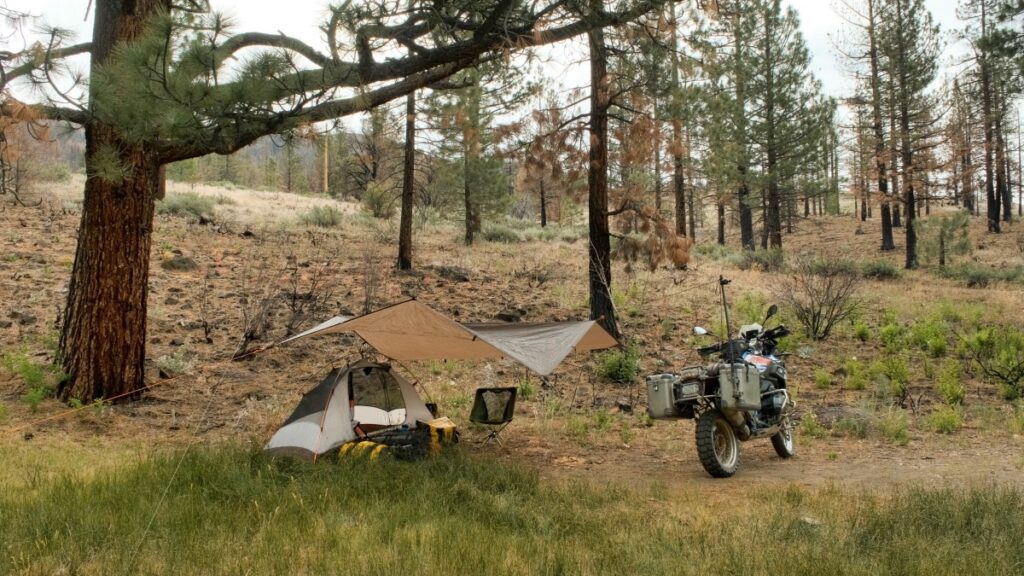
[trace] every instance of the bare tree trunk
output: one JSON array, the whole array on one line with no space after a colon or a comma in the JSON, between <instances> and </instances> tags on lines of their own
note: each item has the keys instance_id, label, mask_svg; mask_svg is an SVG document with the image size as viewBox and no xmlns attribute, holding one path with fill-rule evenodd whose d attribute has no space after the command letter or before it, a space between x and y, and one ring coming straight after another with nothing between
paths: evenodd
<instances>
[{"instance_id":1,"label":"bare tree trunk","mask_svg":"<svg viewBox=\"0 0 1024 576\"><path fill-rule=\"evenodd\" d=\"M413 266L412 261L412 231L415 189L415 173L416 103L415 92L410 92L406 98L406 122L403 173L403 180L399 234L399 251L397 264L398 270L411 270Z\"/></svg>"},{"instance_id":2,"label":"bare tree trunk","mask_svg":"<svg viewBox=\"0 0 1024 576\"><path fill-rule=\"evenodd\" d=\"M608 161L607 144L608 110L610 103L607 72L607 57L603 31L598 28L588 34L591 61L590 140L588 179L589 249L589 278L591 319L598 320L615 337L620 337L611 291L610 233L608 218ZM599 13L603 8L603 0L590 0L591 9Z\"/></svg>"},{"instance_id":3,"label":"bare tree trunk","mask_svg":"<svg viewBox=\"0 0 1024 576\"><path fill-rule=\"evenodd\" d=\"M114 128L97 120L86 123L86 170L91 176L86 180L81 222L59 342L61 367L69 377L58 386L58 394L63 400L76 399L86 402L99 398L109 398L142 390L144 379L149 264L155 200L161 189L161 161L151 150L133 145L120 138ZM117 46L132 41L140 35L149 19L158 12L169 9L170 0L138 0L127 7L115 2L98 2L95 9L91 65L94 70L106 63ZM120 164L134 168L117 179L108 179L100 175L97 165L103 152L116 149Z\"/></svg>"}]
</instances>

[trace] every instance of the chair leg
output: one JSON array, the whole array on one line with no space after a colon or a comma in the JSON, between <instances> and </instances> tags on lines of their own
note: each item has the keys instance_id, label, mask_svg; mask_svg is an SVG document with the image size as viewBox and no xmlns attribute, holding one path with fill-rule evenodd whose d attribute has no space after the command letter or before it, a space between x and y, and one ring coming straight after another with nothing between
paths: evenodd
<instances>
[{"instance_id":1,"label":"chair leg","mask_svg":"<svg viewBox=\"0 0 1024 576\"><path fill-rule=\"evenodd\" d=\"M491 428L489 433L481 443L486 444L493 440L500 446L503 446L503 442L500 433L509 425L511 421L506 422L497 428Z\"/></svg>"}]
</instances>

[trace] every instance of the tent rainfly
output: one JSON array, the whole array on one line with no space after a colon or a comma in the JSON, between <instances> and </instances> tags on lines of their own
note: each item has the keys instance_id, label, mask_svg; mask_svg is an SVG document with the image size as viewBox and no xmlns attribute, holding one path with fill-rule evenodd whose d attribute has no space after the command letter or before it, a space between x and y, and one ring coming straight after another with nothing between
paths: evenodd
<instances>
[{"instance_id":1,"label":"tent rainfly","mask_svg":"<svg viewBox=\"0 0 1024 576\"><path fill-rule=\"evenodd\" d=\"M399 361L457 359L480 360L506 357L514 359L542 377L548 375L573 351L582 352L611 348L619 343L595 321L501 324L459 324L417 300L409 300L359 317L336 317L280 342L282 344L320 334L354 333L386 357Z\"/></svg>"}]
</instances>

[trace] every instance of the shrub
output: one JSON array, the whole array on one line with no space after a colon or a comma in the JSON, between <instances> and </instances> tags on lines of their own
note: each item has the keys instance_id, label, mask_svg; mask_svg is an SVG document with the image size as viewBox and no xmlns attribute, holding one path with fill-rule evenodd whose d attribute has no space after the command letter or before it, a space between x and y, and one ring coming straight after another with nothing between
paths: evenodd
<instances>
[{"instance_id":1,"label":"shrub","mask_svg":"<svg viewBox=\"0 0 1024 576\"><path fill-rule=\"evenodd\" d=\"M962 369L960 363L952 360L948 360L944 363L936 385L939 394L945 404L950 405L958 405L962 403L965 397L966 390L961 380L962 376Z\"/></svg>"},{"instance_id":2,"label":"shrub","mask_svg":"<svg viewBox=\"0 0 1024 576\"><path fill-rule=\"evenodd\" d=\"M862 342L866 342L870 339L871 335L871 329L864 321L858 320L854 325L854 329L855 337Z\"/></svg>"},{"instance_id":3,"label":"shrub","mask_svg":"<svg viewBox=\"0 0 1024 576\"><path fill-rule=\"evenodd\" d=\"M879 335L884 347L890 351L895 351L902 348L903 340L903 329L899 324L890 323L882 326L879 331Z\"/></svg>"},{"instance_id":4,"label":"shrub","mask_svg":"<svg viewBox=\"0 0 1024 576\"><path fill-rule=\"evenodd\" d=\"M7 408L6 404L0 403L0 424L4 423L6 421L7 415Z\"/></svg>"},{"instance_id":5,"label":"shrub","mask_svg":"<svg viewBox=\"0 0 1024 576\"><path fill-rule=\"evenodd\" d=\"M963 420L961 413L955 406L943 405L927 417L926 422L928 427L935 432L945 434L951 434L956 431L962 426Z\"/></svg>"},{"instance_id":6,"label":"shrub","mask_svg":"<svg viewBox=\"0 0 1024 576\"><path fill-rule=\"evenodd\" d=\"M517 395L520 400L527 401L531 400L536 395L536 388L535 386L529 377L524 377L518 381L518 391Z\"/></svg>"},{"instance_id":7,"label":"shrub","mask_svg":"<svg viewBox=\"0 0 1024 576\"><path fill-rule=\"evenodd\" d=\"M908 341L913 345L928 352L934 359L945 355L947 350L948 332L948 326L942 321L938 319L934 319L929 321L919 322L911 326L908 332Z\"/></svg>"},{"instance_id":8,"label":"shrub","mask_svg":"<svg viewBox=\"0 0 1024 576\"><path fill-rule=\"evenodd\" d=\"M812 340L826 340L836 324L849 318L860 308L856 293L861 279L851 271L847 262L835 260L806 259L797 263L791 276L781 283L780 300L792 309L795 316Z\"/></svg>"},{"instance_id":9,"label":"shrub","mask_svg":"<svg viewBox=\"0 0 1024 576\"><path fill-rule=\"evenodd\" d=\"M832 433L842 436L861 438L867 437L871 430L871 419L867 414L861 413L857 413L843 416L837 419L832 428Z\"/></svg>"},{"instance_id":10,"label":"shrub","mask_svg":"<svg viewBox=\"0 0 1024 576\"><path fill-rule=\"evenodd\" d=\"M725 261L737 256L737 251L729 246L709 242L707 243L698 244L693 248L696 254L707 258L711 260L720 261Z\"/></svg>"},{"instance_id":11,"label":"shrub","mask_svg":"<svg viewBox=\"0 0 1024 576\"><path fill-rule=\"evenodd\" d=\"M1012 327L1004 326L997 326L980 330L965 339L962 348L979 368L986 379L998 386L1003 397L1008 400L1014 400L1024 396L1024 332Z\"/></svg>"},{"instance_id":12,"label":"shrub","mask_svg":"<svg viewBox=\"0 0 1024 576\"><path fill-rule=\"evenodd\" d=\"M303 224L325 228L337 227L342 222L342 212L334 206L326 205L322 206L313 206L308 211L301 214L299 218Z\"/></svg>"},{"instance_id":13,"label":"shrub","mask_svg":"<svg viewBox=\"0 0 1024 576\"><path fill-rule=\"evenodd\" d=\"M35 363L25 352L6 352L0 359L0 367L18 376L22 381L26 390L20 398L29 405L32 412L36 411L43 400L52 395L55 388L66 376L56 365Z\"/></svg>"},{"instance_id":14,"label":"shrub","mask_svg":"<svg viewBox=\"0 0 1024 576\"><path fill-rule=\"evenodd\" d=\"M766 272L773 272L781 270L784 265L784 254L782 250L777 248L757 251L755 250L745 250L738 254L738 258L730 258L729 260L736 264L742 270L746 270L754 268L758 268Z\"/></svg>"},{"instance_id":15,"label":"shrub","mask_svg":"<svg viewBox=\"0 0 1024 576\"><path fill-rule=\"evenodd\" d=\"M374 217L380 219L388 219L394 216L396 209L396 196L393 192L388 190L375 182L371 182L367 187L362 196L362 205L365 211L369 213Z\"/></svg>"},{"instance_id":16,"label":"shrub","mask_svg":"<svg viewBox=\"0 0 1024 576\"><path fill-rule=\"evenodd\" d=\"M937 269L937 273L942 277L965 282L968 287L975 288L984 288L995 282L1010 282L1017 283L1024 282L1024 266L1018 266L1013 268L997 269L974 264L966 264L953 267L948 267Z\"/></svg>"},{"instance_id":17,"label":"shrub","mask_svg":"<svg viewBox=\"0 0 1024 576\"><path fill-rule=\"evenodd\" d=\"M864 277L879 280L896 280L902 278L902 271L890 262L882 260L877 261L871 261L864 263L861 267L861 272Z\"/></svg>"},{"instance_id":18,"label":"shrub","mask_svg":"<svg viewBox=\"0 0 1024 576\"><path fill-rule=\"evenodd\" d=\"M193 219L199 221L210 221L214 219L216 202L214 198L197 194L192 192L169 194L163 199L156 203L156 211L161 214L168 214Z\"/></svg>"},{"instance_id":19,"label":"shrub","mask_svg":"<svg viewBox=\"0 0 1024 576\"><path fill-rule=\"evenodd\" d=\"M863 363L855 359L849 359L844 364L844 369L846 373L846 377L844 387L850 390L864 390L867 386L868 379L867 372Z\"/></svg>"},{"instance_id":20,"label":"shrub","mask_svg":"<svg viewBox=\"0 0 1024 576\"><path fill-rule=\"evenodd\" d=\"M831 373L824 369L819 368L814 371L814 380L815 384L818 389L827 389L831 387L833 383L833 378Z\"/></svg>"},{"instance_id":21,"label":"shrub","mask_svg":"<svg viewBox=\"0 0 1024 576\"><path fill-rule=\"evenodd\" d=\"M893 355L882 358L871 365L870 373L883 385L882 395L894 402L902 404L906 397L910 376L909 366L906 359L900 355Z\"/></svg>"},{"instance_id":22,"label":"shrub","mask_svg":"<svg viewBox=\"0 0 1024 576\"><path fill-rule=\"evenodd\" d=\"M608 380L620 383L630 383L636 378L639 372L639 360L640 354L639 347L634 343L629 343L624 348L607 351L598 358L598 374Z\"/></svg>"},{"instance_id":23,"label":"shrub","mask_svg":"<svg viewBox=\"0 0 1024 576\"><path fill-rule=\"evenodd\" d=\"M880 417L878 421L878 432L885 438L901 446L908 444L909 440L908 422L905 414L902 410L896 409L891 409Z\"/></svg>"},{"instance_id":24,"label":"shrub","mask_svg":"<svg viewBox=\"0 0 1024 576\"><path fill-rule=\"evenodd\" d=\"M510 227L499 224L489 224L484 228L483 233L484 239L490 242L503 243L517 243L523 241L519 233Z\"/></svg>"},{"instance_id":25,"label":"shrub","mask_svg":"<svg viewBox=\"0 0 1024 576\"><path fill-rule=\"evenodd\" d=\"M813 412L806 412L801 420L800 428L803 435L813 438L822 438L826 436L827 432L825 428L818 422L816 417Z\"/></svg>"}]
</instances>

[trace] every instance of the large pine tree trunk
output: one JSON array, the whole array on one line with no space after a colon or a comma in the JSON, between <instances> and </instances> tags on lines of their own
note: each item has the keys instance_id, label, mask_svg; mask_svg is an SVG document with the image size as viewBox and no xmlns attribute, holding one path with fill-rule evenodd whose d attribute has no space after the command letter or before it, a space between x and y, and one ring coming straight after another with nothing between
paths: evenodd
<instances>
[{"instance_id":1,"label":"large pine tree trunk","mask_svg":"<svg viewBox=\"0 0 1024 576\"><path fill-rule=\"evenodd\" d=\"M600 319L603 326L615 337L620 337L613 302L611 296L611 263L610 234L608 218L608 164L607 141L609 94L607 83L607 58L603 30L597 29L588 34L591 60L590 139L588 180L589 248L589 284L591 319ZM601 0L590 0L590 5L595 12L603 9Z\"/></svg>"},{"instance_id":2,"label":"large pine tree trunk","mask_svg":"<svg viewBox=\"0 0 1024 576\"><path fill-rule=\"evenodd\" d=\"M415 92L411 92L407 95L406 110L406 138L404 154L403 184L401 202L401 208L399 232L399 251L397 264L398 270L412 270L412 230L414 203L415 147L415 123L416 115Z\"/></svg>"},{"instance_id":3,"label":"large pine tree trunk","mask_svg":"<svg viewBox=\"0 0 1024 576\"><path fill-rule=\"evenodd\" d=\"M86 184L78 240L60 338L61 367L70 377L59 386L58 394L63 399L75 398L85 402L100 398L109 398L140 390L144 384L144 371L149 263L155 199L161 190L162 172L159 158L144 148L133 146L122 140L112 126L95 117L86 126ZM97 0L95 10L91 67L94 72L106 63L117 45L130 42L141 34L148 20L159 11L170 9L170 0L138 0L134 2ZM110 174L118 167L109 165L131 166L131 170L116 177ZM114 150L119 162L111 162L108 152Z\"/></svg>"},{"instance_id":4,"label":"large pine tree trunk","mask_svg":"<svg viewBox=\"0 0 1024 576\"><path fill-rule=\"evenodd\" d=\"M87 179L81 224L60 343L63 370L72 377L60 386L59 394L62 399L76 398L83 401L119 395L142 388L146 333L148 279L154 206L160 181L160 165L145 150L124 146L107 126L90 125L86 128L87 166L100 146L123 145L121 157L122 164L134 167L120 184L95 175Z\"/></svg>"}]
</instances>

